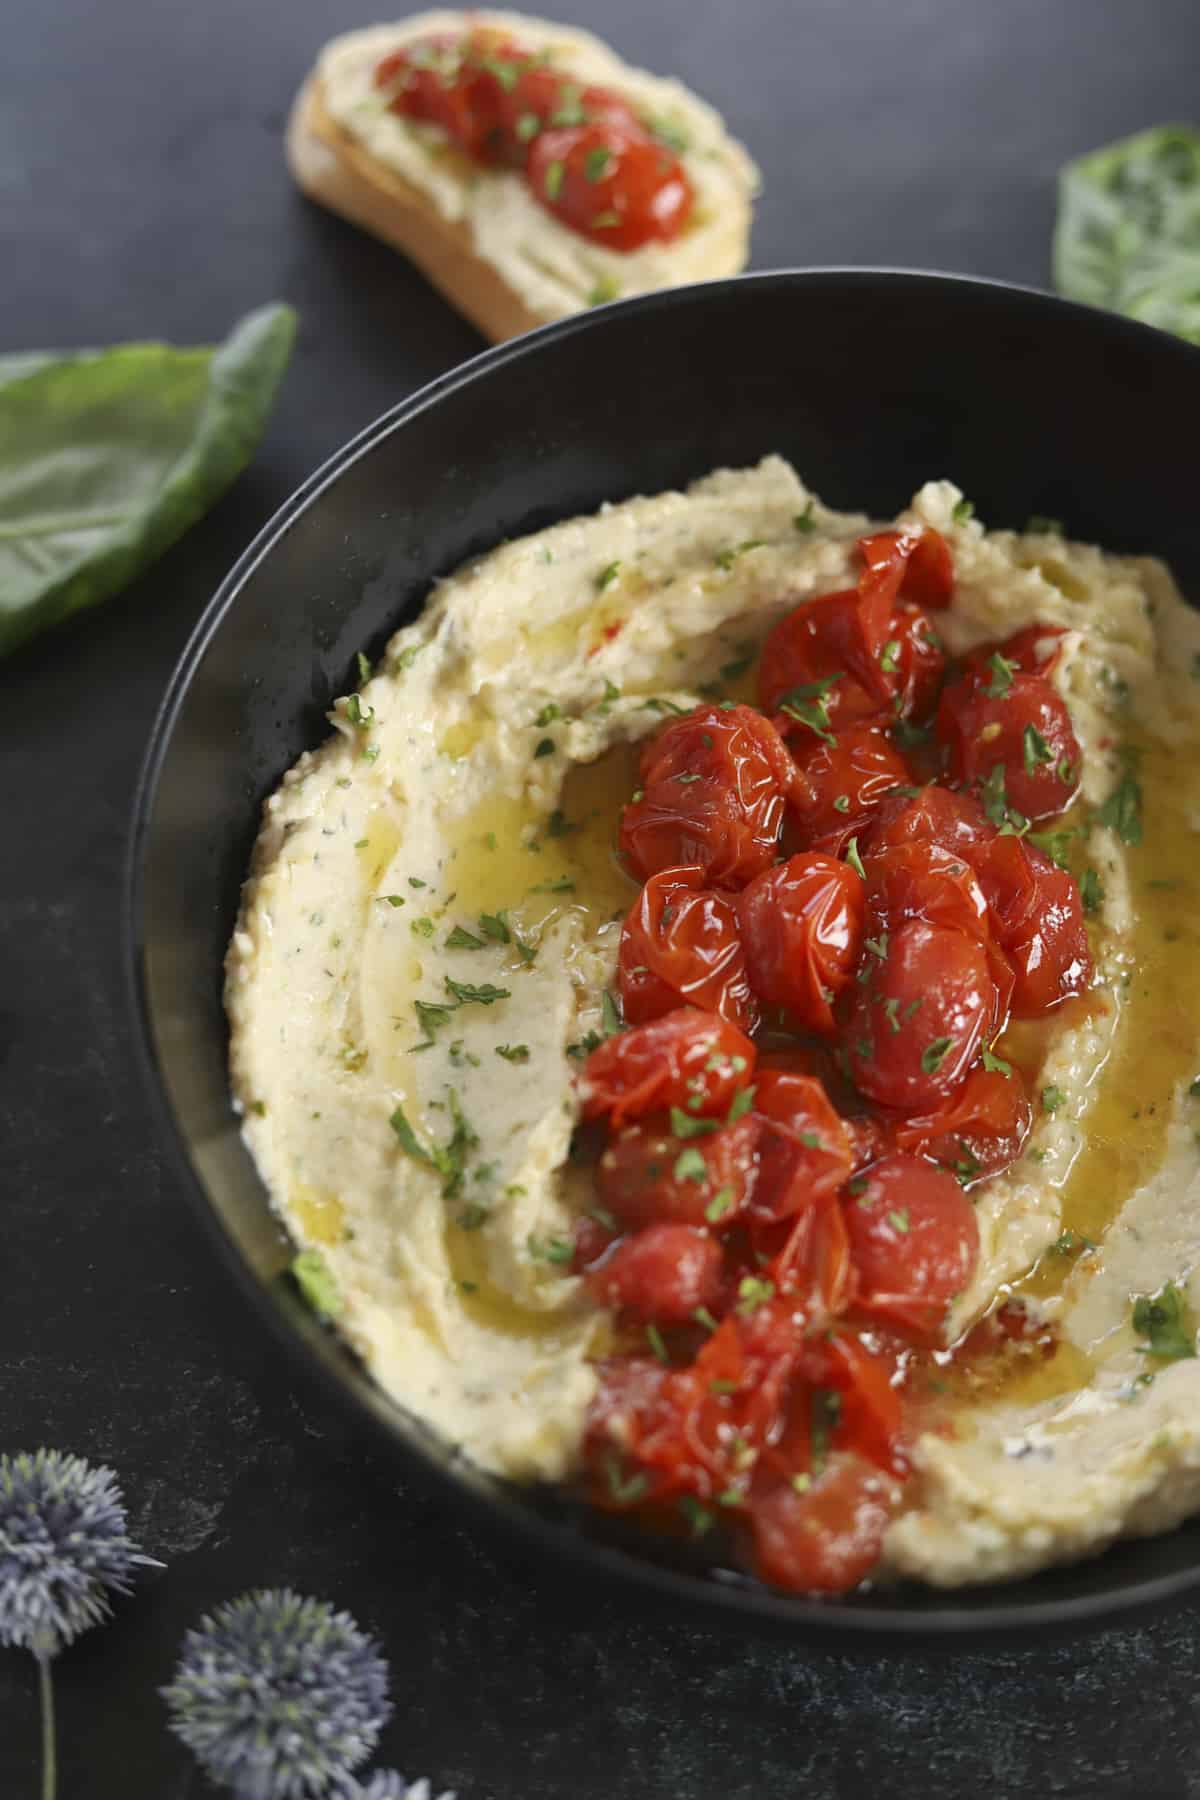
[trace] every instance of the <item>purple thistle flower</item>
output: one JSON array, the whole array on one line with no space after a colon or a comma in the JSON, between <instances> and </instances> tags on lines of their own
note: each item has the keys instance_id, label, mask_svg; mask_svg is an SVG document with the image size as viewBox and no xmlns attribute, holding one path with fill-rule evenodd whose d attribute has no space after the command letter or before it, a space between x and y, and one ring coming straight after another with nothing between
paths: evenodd
<instances>
[{"instance_id":1,"label":"purple thistle flower","mask_svg":"<svg viewBox=\"0 0 1200 1800\"><path fill-rule=\"evenodd\" d=\"M388 1668L374 1640L361 1631L349 1614L286 1590L259 1590L223 1606L187 1634L173 1682L161 1691L172 1715L170 1728L190 1749L210 1777L246 1800L307 1800L327 1793L353 1791L350 1775L369 1756L392 1709L387 1697Z\"/></svg>"},{"instance_id":2,"label":"purple thistle flower","mask_svg":"<svg viewBox=\"0 0 1200 1800\"><path fill-rule=\"evenodd\" d=\"M128 1536L122 1494L115 1475L105 1467L93 1468L81 1458L42 1449L31 1455L0 1456L0 1644L28 1650L41 1661L52 1658L83 1631L106 1618L111 1610L109 1595L129 1593L131 1576L136 1565L161 1566L136 1551Z\"/></svg>"}]
</instances>

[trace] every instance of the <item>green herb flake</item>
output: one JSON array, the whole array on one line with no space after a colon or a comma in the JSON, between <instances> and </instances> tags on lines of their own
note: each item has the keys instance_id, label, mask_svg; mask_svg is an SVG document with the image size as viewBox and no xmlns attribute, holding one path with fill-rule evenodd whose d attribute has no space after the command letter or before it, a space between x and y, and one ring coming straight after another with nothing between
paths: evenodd
<instances>
[{"instance_id":1,"label":"green herb flake","mask_svg":"<svg viewBox=\"0 0 1200 1800\"><path fill-rule=\"evenodd\" d=\"M645 1327L645 1335L654 1356L662 1363L667 1364L670 1360L669 1354L658 1327L653 1323L648 1323Z\"/></svg>"},{"instance_id":2,"label":"green herb flake","mask_svg":"<svg viewBox=\"0 0 1200 1800\"><path fill-rule=\"evenodd\" d=\"M1079 886L1082 903L1086 913L1091 914L1097 913L1105 900L1105 891L1096 868L1088 867L1079 878Z\"/></svg>"},{"instance_id":3,"label":"green herb flake","mask_svg":"<svg viewBox=\"0 0 1200 1800\"><path fill-rule=\"evenodd\" d=\"M622 566L620 560L615 560L604 567L595 578L594 585L598 592L604 592L617 580Z\"/></svg>"},{"instance_id":4,"label":"green herb flake","mask_svg":"<svg viewBox=\"0 0 1200 1800\"><path fill-rule=\"evenodd\" d=\"M601 1016L603 1032L606 1037L610 1037L618 1033L622 1028L620 1016L615 998L607 988L601 995Z\"/></svg>"},{"instance_id":5,"label":"green herb flake","mask_svg":"<svg viewBox=\"0 0 1200 1800\"><path fill-rule=\"evenodd\" d=\"M964 497L958 500L951 511L952 522L957 525L963 525L971 519L974 513L974 504Z\"/></svg>"},{"instance_id":6,"label":"green herb flake","mask_svg":"<svg viewBox=\"0 0 1200 1800\"><path fill-rule=\"evenodd\" d=\"M609 303L619 298L620 290L618 282L611 276L605 275L597 279L588 296L588 306L596 306Z\"/></svg>"},{"instance_id":7,"label":"green herb flake","mask_svg":"<svg viewBox=\"0 0 1200 1800\"><path fill-rule=\"evenodd\" d=\"M1006 1077L1011 1077L1013 1072L1011 1063L996 1055L990 1045L984 1045L982 1052L982 1063L985 1071L997 1073Z\"/></svg>"},{"instance_id":8,"label":"green herb flake","mask_svg":"<svg viewBox=\"0 0 1200 1800\"><path fill-rule=\"evenodd\" d=\"M477 1004L490 1005L498 1000L510 998L510 990L485 983L477 986L471 984L458 982L447 976L445 980L446 990L461 1004Z\"/></svg>"},{"instance_id":9,"label":"green herb flake","mask_svg":"<svg viewBox=\"0 0 1200 1800\"><path fill-rule=\"evenodd\" d=\"M1067 1097L1064 1091L1056 1085L1052 1084L1044 1087L1041 1094L1041 1101L1043 1109L1049 1113L1053 1113L1065 1103Z\"/></svg>"},{"instance_id":10,"label":"green herb flake","mask_svg":"<svg viewBox=\"0 0 1200 1800\"><path fill-rule=\"evenodd\" d=\"M731 1102L726 1119L727 1124L735 1123L752 1110L756 1090L754 1086L748 1086L738 1091Z\"/></svg>"},{"instance_id":11,"label":"green herb flake","mask_svg":"<svg viewBox=\"0 0 1200 1800\"><path fill-rule=\"evenodd\" d=\"M712 1527L715 1522L715 1514L691 1495L683 1495L678 1502L679 1510L689 1525L692 1538L697 1540L703 1537Z\"/></svg>"},{"instance_id":12,"label":"green herb flake","mask_svg":"<svg viewBox=\"0 0 1200 1800\"><path fill-rule=\"evenodd\" d=\"M793 527L802 534L808 534L813 532L817 529L816 521L813 515L815 502L810 498L803 512L793 517Z\"/></svg>"},{"instance_id":13,"label":"green herb flake","mask_svg":"<svg viewBox=\"0 0 1200 1800\"><path fill-rule=\"evenodd\" d=\"M718 1224L735 1205L735 1196L732 1187L725 1186L720 1189L708 1203L705 1209L705 1220L711 1224Z\"/></svg>"},{"instance_id":14,"label":"green herb flake","mask_svg":"<svg viewBox=\"0 0 1200 1800\"><path fill-rule=\"evenodd\" d=\"M607 1459L605 1466L606 1479L610 1495L615 1503L623 1505L633 1505L645 1495L649 1487L648 1479L644 1473L638 1472L627 1478L623 1476L619 1462L615 1456Z\"/></svg>"},{"instance_id":15,"label":"green herb flake","mask_svg":"<svg viewBox=\"0 0 1200 1800\"><path fill-rule=\"evenodd\" d=\"M445 948L476 951L486 947L483 939L477 937L460 925L456 925L445 939Z\"/></svg>"},{"instance_id":16,"label":"green herb flake","mask_svg":"<svg viewBox=\"0 0 1200 1800\"><path fill-rule=\"evenodd\" d=\"M888 673L896 672L899 667L899 657L901 645L899 640L892 639L887 641L883 646L879 656L879 662L881 670Z\"/></svg>"},{"instance_id":17,"label":"green herb flake","mask_svg":"<svg viewBox=\"0 0 1200 1800\"><path fill-rule=\"evenodd\" d=\"M1039 766L1053 761L1054 753L1043 736L1031 722L1024 727L1023 736L1023 757L1025 769L1028 774L1033 774Z\"/></svg>"},{"instance_id":18,"label":"green herb flake","mask_svg":"<svg viewBox=\"0 0 1200 1800\"><path fill-rule=\"evenodd\" d=\"M381 897L383 901L393 908L403 907L407 902L404 897L397 894L389 894Z\"/></svg>"},{"instance_id":19,"label":"green herb flake","mask_svg":"<svg viewBox=\"0 0 1200 1800\"><path fill-rule=\"evenodd\" d=\"M858 849L857 836L850 839L845 852L845 861L861 879L865 880L866 874Z\"/></svg>"},{"instance_id":20,"label":"green herb flake","mask_svg":"<svg viewBox=\"0 0 1200 1800\"><path fill-rule=\"evenodd\" d=\"M1184 1290L1174 1282L1168 1281L1155 1294L1134 1296L1132 1319L1134 1331L1148 1341L1141 1348L1145 1354L1163 1361L1181 1360L1196 1357L1196 1330L1190 1317Z\"/></svg>"},{"instance_id":21,"label":"green herb flake","mask_svg":"<svg viewBox=\"0 0 1200 1800\"><path fill-rule=\"evenodd\" d=\"M829 712L829 692L843 677L843 671L830 676L809 684L802 684L787 691L779 698L778 705L783 712L811 730L824 741L833 744L836 740L830 727Z\"/></svg>"},{"instance_id":22,"label":"green herb flake","mask_svg":"<svg viewBox=\"0 0 1200 1800\"><path fill-rule=\"evenodd\" d=\"M606 147L600 146L586 151L584 169L585 178L592 183L596 183L603 179L613 159L611 150Z\"/></svg>"},{"instance_id":23,"label":"green herb flake","mask_svg":"<svg viewBox=\"0 0 1200 1800\"><path fill-rule=\"evenodd\" d=\"M1017 671L1017 665L996 651L988 659L988 667L991 672L985 691L990 698L1004 698L1011 688L1014 675Z\"/></svg>"},{"instance_id":24,"label":"green herb flake","mask_svg":"<svg viewBox=\"0 0 1200 1800\"><path fill-rule=\"evenodd\" d=\"M1113 829L1125 844L1135 848L1141 844L1143 835L1142 806L1143 799L1141 786L1136 777L1132 759L1126 756L1123 773L1116 787L1095 814L1097 823Z\"/></svg>"},{"instance_id":25,"label":"green herb flake","mask_svg":"<svg viewBox=\"0 0 1200 1800\"><path fill-rule=\"evenodd\" d=\"M410 921L410 929L414 935L432 939L435 931L434 920L426 914Z\"/></svg>"},{"instance_id":26,"label":"green herb flake","mask_svg":"<svg viewBox=\"0 0 1200 1800\"><path fill-rule=\"evenodd\" d=\"M708 1169L703 1155L695 1146L690 1146L679 1153L674 1163L673 1174L676 1181L704 1182L708 1175Z\"/></svg>"},{"instance_id":27,"label":"green herb flake","mask_svg":"<svg viewBox=\"0 0 1200 1800\"><path fill-rule=\"evenodd\" d=\"M528 143L541 131L541 121L536 113L526 112L519 115L516 123L515 132L518 141L522 143Z\"/></svg>"},{"instance_id":28,"label":"green herb flake","mask_svg":"<svg viewBox=\"0 0 1200 1800\"><path fill-rule=\"evenodd\" d=\"M886 1217L893 1230L901 1235L907 1235L910 1230L911 1221L909 1209L905 1207L897 1210L892 1210L887 1213Z\"/></svg>"},{"instance_id":29,"label":"green herb flake","mask_svg":"<svg viewBox=\"0 0 1200 1800\"><path fill-rule=\"evenodd\" d=\"M737 1312L743 1316L749 1316L761 1305L773 1297L776 1290L772 1281L748 1275L741 1278L738 1285L738 1297Z\"/></svg>"},{"instance_id":30,"label":"green herb flake","mask_svg":"<svg viewBox=\"0 0 1200 1800\"><path fill-rule=\"evenodd\" d=\"M543 187L546 197L552 201L557 200L561 192L565 175L565 166L562 161L556 159L547 164L543 181Z\"/></svg>"},{"instance_id":31,"label":"green herb flake","mask_svg":"<svg viewBox=\"0 0 1200 1800\"><path fill-rule=\"evenodd\" d=\"M540 740L536 746L534 752L535 759L540 759L553 754L556 747L553 739L547 737Z\"/></svg>"},{"instance_id":32,"label":"green herb flake","mask_svg":"<svg viewBox=\"0 0 1200 1800\"><path fill-rule=\"evenodd\" d=\"M569 1240L553 1237L542 1240L531 1234L527 1241L528 1252L532 1258L558 1265L563 1265L572 1261L574 1256L574 1246Z\"/></svg>"},{"instance_id":33,"label":"green herb flake","mask_svg":"<svg viewBox=\"0 0 1200 1800\"><path fill-rule=\"evenodd\" d=\"M320 1249L307 1249L300 1252L291 1260L290 1271L303 1300L320 1320L335 1319L343 1310L343 1302Z\"/></svg>"},{"instance_id":34,"label":"green herb flake","mask_svg":"<svg viewBox=\"0 0 1200 1800\"><path fill-rule=\"evenodd\" d=\"M494 1047L495 1053L503 1059L513 1063L523 1064L529 1062L531 1054L529 1046L525 1044L499 1044Z\"/></svg>"},{"instance_id":35,"label":"green herb flake","mask_svg":"<svg viewBox=\"0 0 1200 1800\"><path fill-rule=\"evenodd\" d=\"M845 814L849 812L851 803L848 795L843 794L835 797L832 804L835 810L841 814Z\"/></svg>"},{"instance_id":36,"label":"green herb flake","mask_svg":"<svg viewBox=\"0 0 1200 1800\"><path fill-rule=\"evenodd\" d=\"M954 1047L956 1040L951 1037L942 1037L931 1042L921 1055L921 1069L928 1074L933 1074L939 1071L946 1057Z\"/></svg>"},{"instance_id":37,"label":"green herb flake","mask_svg":"<svg viewBox=\"0 0 1200 1800\"><path fill-rule=\"evenodd\" d=\"M694 1117L677 1106L671 1106L669 1115L671 1132L677 1137L685 1140L714 1133L719 1129L719 1121L712 1119Z\"/></svg>"},{"instance_id":38,"label":"green herb flake","mask_svg":"<svg viewBox=\"0 0 1200 1800\"><path fill-rule=\"evenodd\" d=\"M486 937L502 944L508 944L511 940L511 934L507 921L507 916L504 911L497 914L481 914L478 921L480 929Z\"/></svg>"}]
</instances>

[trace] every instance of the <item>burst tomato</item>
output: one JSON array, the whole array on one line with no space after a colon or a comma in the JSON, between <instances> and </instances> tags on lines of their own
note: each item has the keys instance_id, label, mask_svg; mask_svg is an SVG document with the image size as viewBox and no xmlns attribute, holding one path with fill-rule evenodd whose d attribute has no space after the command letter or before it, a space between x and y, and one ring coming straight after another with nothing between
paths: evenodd
<instances>
[{"instance_id":1,"label":"burst tomato","mask_svg":"<svg viewBox=\"0 0 1200 1800\"><path fill-rule=\"evenodd\" d=\"M1002 768L1006 803L1030 820L1039 820L1060 813L1073 799L1079 779L1080 751L1065 701L1042 675L1014 674L1001 695L992 695L988 682L971 673L944 690L936 721L937 734L947 752L950 778L965 785L997 783L996 769Z\"/></svg>"},{"instance_id":2,"label":"burst tomato","mask_svg":"<svg viewBox=\"0 0 1200 1800\"><path fill-rule=\"evenodd\" d=\"M1035 624L1023 628L999 644L975 651L967 659L967 669L977 675L988 692L994 695L1002 694L1006 688L1009 676L1015 673L1050 675L1061 657L1066 628L1054 625Z\"/></svg>"},{"instance_id":3,"label":"burst tomato","mask_svg":"<svg viewBox=\"0 0 1200 1800\"><path fill-rule=\"evenodd\" d=\"M953 590L953 565L949 547L941 534L932 528L888 529L859 539L857 548L865 567L859 588L865 597L877 603L881 599L889 606L894 599L900 598L933 610L943 609L949 605Z\"/></svg>"},{"instance_id":4,"label":"burst tomato","mask_svg":"<svg viewBox=\"0 0 1200 1800\"><path fill-rule=\"evenodd\" d=\"M640 758L641 794L623 809L619 845L631 869L641 879L668 868L698 867L712 887L738 888L772 864L795 771L786 747L770 722L749 706L703 707L668 724L645 745Z\"/></svg>"},{"instance_id":5,"label":"burst tomato","mask_svg":"<svg viewBox=\"0 0 1200 1800\"><path fill-rule=\"evenodd\" d=\"M654 241L668 242L677 237L689 219L694 203L693 187L678 157L634 122L627 124L611 117L593 123L542 132L533 141L528 164L529 185L537 201L565 224L592 241L617 251L631 251Z\"/></svg>"},{"instance_id":6,"label":"burst tomato","mask_svg":"<svg viewBox=\"0 0 1200 1800\"><path fill-rule=\"evenodd\" d=\"M705 887L702 871L693 868L664 871L647 879L623 926L618 962L618 974L624 1017L631 1024L645 1023L686 1003L717 1014L750 1032L757 1022L757 1005L748 981L737 915L731 899Z\"/></svg>"},{"instance_id":7,"label":"burst tomato","mask_svg":"<svg viewBox=\"0 0 1200 1800\"><path fill-rule=\"evenodd\" d=\"M600 1201L625 1225L636 1228L656 1221L725 1227L744 1211L756 1182L759 1127L751 1115L711 1132L694 1133L685 1140L672 1133L669 1117L661 1114L626 1127L614 1136L598 1161L596 1180Z\"/></svg>"},{"instance_id":8,"label":"burst tomato","mask_svg":"<svg viewBox=\"0 0 1200 1800\"><path fill-rule=\"evenodd\" d=\"M934 843L960 856L974 867L973 850L995 838L996 830L973 795L952 793L948 789L930 784L915 795L899 794L883 799L859 844L860 853L863 857L884 851L896 845L917 842Z\"/></svg>"},{"instance_id":9,"label":"burst tomato","mask_svg":"<svg viewBox=\"0 0 1200 1800\"><path fill-rule=\"evenodd\" d=\"M651 1022L614 1035L593 1050L585 1063L582 1080L584 1120L609 1116L615 1129L629 1119L674 1106L704 1118L726 1114L736 1094L751 1081L756 1055L754 1044L731 1024L716 1015L685 1007Z\"/></svg>"},{"instance_id":10,"label":"burst tomato","mask_svg":"<svg viewBox=\"0 0 1200 1800\"><path fill-rule=\"evenodd\" d=\"M586 1279L589 1290L600 1303L629 1312L641 1318L671 1322L686 1321L696 1309L715 1302L721 1288L722 1247L705 1232L685 1224L656 1223L619 1242L612 1253L588 1272Z\"/></svg>"},{"instance_id":11,"label":"burst tomato","mask_svg":"<svg viewBox=\"0 0 1200 1800\"><path fill-rule=\"evenodd\" d=\"M908 919L922 919L927 923L955 928L984 943L990 933L987 902L977 877L965 860L931 841L913 841L870 853L865 860L866 890L872 913L885 930L890 931ZM880 955L878 943L872 954Z\"/></svg>"},{"instance_id":12,"label":"burst tomato","mask_svg":"<svg viewBox=\"0 0 1200 1800\"><path fill-rule=\"evenodd\" d=\"M984 946L963 932L911 918L889 933L884 958L868 952L864 965L865 981L856 982L840 1033L850 1075L862 1093L880 1105L903 1111L935 1105L951 1096L978 1054L983 1037L995 1020L997 997Z\"/></svg>"},{"instance_id":13,"label":"burst tomato","mask_svg":"<svg viewBox=\"0 0 1200 1800\"><path fill-rule=\"evenodd\" d=\"M981 884L989 902L994 936L1012 970L1015 982L1010 1003L1015 1017L1036 1018L1088 987L1092 974L1092 964L1078 883L1068 872L1058 867L1036 847L1010 836L996 837L978 863Z\"/></svg>"},{"instance_id":14,"label":"burst tomato","mask_svg":"<svg viewBox=\"0 0 1200 1800\"><path fill-rule=\"evenodd\" d=\"M864 910L861 878L848 865L817 852L803 853L757 877L738 897L737 910L748 976L755 994L765 1005L786 1009L806 1029L829 1034L834 1028L831 1002L850 979L862 938Z\"/></svg>"},{"instance_id":15,"label":"burst tomato","mask_svg":"<svg viewBox=\"0 0 1200 1800\"><path fill-rule=\"evenodd\" d=\"M438 125L460 149L477 160L488 160L497 123L495 82L487 78L480 60L481 50L462 34L430 34L381 59L374 72L374 84L387 95L389 108L400 115Z\"/></svg>"},{"instance_id":16,"label":"burst tomato","mask_svg":"<svg viewBox=\"0 0 1200 1800\"><path fill-rule=\"evenodd\" d=\"M959 1091L947 1105L928 1113L910 1115L896 1122L891 1131L898 1150L928 1157L954 1171L965 1184L999 1173L1019 1157L1032 1125L1032 1109L1021 1075L979 1068L972 1071Z\"/></svg>"},{"instance_id":17,"label":"burst tomato","mask_svg":"<svg viewBox=\"0 0 1200 1800\"><path fill-rule=\"evenodd\" d=\"M798 743L796 776L788 805L788 815L804 846L840 856L849 838L862 833L882 802L897 788L912 783L911 767L882 730L872 725L853 725L840 732L833 743L816 740L807 745Z\"/></svg>"},{"instance_id":18,"label":"burst tomato","mask_svg":"<svg viewBox=\"0 0 1200 1800\"><path fill-rule=\"evenodd\" d=\"M979 1236L974 1210L956 1180L945 1171L914 1157L898 1154L887 1157L855 1180L860 1191L846 1201L845 1214L852 1255L861 1283L857 1307L923 1338L935 1336L952 1299L966 1288L978 1260Z\"/></svg>"},{"instance_id":19,"label":"burst tomato","mask_svg":"<svg viewBox=\"0 0 1200 1800\"><path fill-rule=\"evenodd\" d=\"M789 1481L781 1482L752 1497L750 1512L756 1570L764 1581L788 1591L832 1593L848 1592L867 1576L878 1559L883 1539L900 1494L896 1483L864 1459L851 1455L836 1455L802 1493Z\"/></svg>"},{"instance_id":20,"label":"burst tomato","mask_svg":"<svg viewBox=\"0 0 1200 1800\"><path fill-rule=\"evenodd\" d=\"M945 662L921 609L909 603L879 613L857 590L845 590L817 597L776 624L764 643L759 673L761 703L802 750L813 735L826 742L847 726L867 720L891 723L933 703Z\"/></svg>"},{"instance_id":21,"label":"burst tomato","mask_svg":"<svg viewBox=\"0 0 1200 1800\"><path fill-rule=\"evenodd\" d=\"M752 1211L760 1219L783 1219L838 1191L852 1171L852 1149L845 1125L835 1111L820 1081L806 1074L775 1069L762 1070L754 1088L754 1112L765 1127L758 1146L762 1170L752 1198Z\"/></svg>"}]
</instances>

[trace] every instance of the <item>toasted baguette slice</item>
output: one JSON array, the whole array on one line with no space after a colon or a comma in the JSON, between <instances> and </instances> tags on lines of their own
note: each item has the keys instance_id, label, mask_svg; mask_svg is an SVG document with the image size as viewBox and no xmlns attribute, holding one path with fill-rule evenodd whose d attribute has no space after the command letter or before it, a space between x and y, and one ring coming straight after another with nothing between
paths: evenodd
<instances>
[{"instance_id":1,"label":"toasted baguette slice","mask_svg":"<svg viewBox=\"0 0 1200 1800\"><path fill-rule=\"evenodd\" d=\"M328 46L297 96L287 128L286 147L290 169L303 192L407 255L448 300L494 342L511 337L605 299L735 273L745 265L757 171L708 106L681 86L626 68L594 37L510 13L471 13L470 25L495 25L536 50L551 46L564 72L619 88L645 113L663 109L703 135L702 155L681 154L697 192L696 222L676 243L623 253L595 245L559 222L532 198L519 172L479 170L442 141L435 127L412 125L371 100L371 71L383 55L415 37L468 25L464 14L428 13L396 25L349 34Z\"/></svg>"}]
</instances>

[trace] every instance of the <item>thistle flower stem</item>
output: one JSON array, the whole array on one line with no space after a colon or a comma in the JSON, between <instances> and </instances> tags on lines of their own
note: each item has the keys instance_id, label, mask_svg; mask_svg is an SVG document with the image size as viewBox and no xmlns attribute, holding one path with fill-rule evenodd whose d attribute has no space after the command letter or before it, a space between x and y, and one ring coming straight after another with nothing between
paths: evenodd
<instances>
[{"instance_id":1,"label":"thistle flower stem","mask_svg":"<svg viewBox=\"0 0 1200 1800\"><path fill-rule=\"evenodd\" d=\"M56 1800L57 1785L56 1734L51 1658L43 1655L37 1658L39 1673L42 1727L42 1800Z\"/></svg>"}]
</instances>

